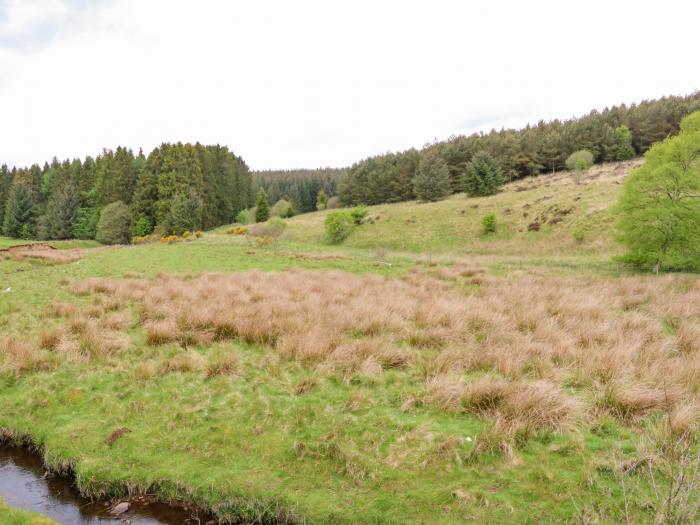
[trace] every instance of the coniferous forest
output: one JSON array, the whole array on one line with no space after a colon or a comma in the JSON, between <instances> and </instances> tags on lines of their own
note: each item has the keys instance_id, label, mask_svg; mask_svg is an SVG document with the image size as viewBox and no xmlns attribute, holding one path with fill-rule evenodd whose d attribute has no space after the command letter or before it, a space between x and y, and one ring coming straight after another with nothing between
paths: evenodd
<instances>
[{"instance_id":1,"label":"coniferous forest","mask_svg":"<svg viewBox=\"0 0 700 525\"><path fill-rule=\"evenodd\" d=\"M337 195L344 205L373 204L419 199L436 200L462 190L467 165L478 152L485 152L494 160L504 177L510 180L564 169L570 153L581 150L591 151L596 163L625 159L642 154L653 144L678 131L681 118L700 108L700 92L685 96L671 96L637 104L616 106L568 120L542 121L518 130L508 129L455 137L417 149L371 157L358 162L348 169L325 169L251 172L243 159L224 146L193 144L163 144L146 156L123 147L103 150L97 157L62 161L55 158L49 163L23 168L0 166L0 230L7 236L30 239L94 239L102 210L112 203L120 202L129 209L131 233L136 236L176 233L189 229L206 229L233 222L239 212L253 206L259 188L265 189L270 203L287 200L294 214L317 210L319 202Z\"/></svg>"},{"instance_id":2,"label":"coniferous forest","mask_svg":"<svg viewBox=\"0 0 700 525\"><path fill-rule=\"evenodd\" d=\"M4 164L0 169L0 216L2 220L2 232L7 236L30 239L94 239L102 210L112 203L122 203L129 211L132 234L142 236L153 232L168 233L181 229L208 228L232 222L239 211L250 206L254 198L252 175L244 161L222 145L163 144L152 151L147 157L141 152L135 155L130 149L119 147L114 150L105 149L98 157L61 161L55 158L42 167L35 165L28 168L9 168Z\"/></svg>"},{"instance_id":3,"label":"coniferous forest","mask_svg":"<svg viewBox=\"0 0 700 525\"><path fill-rule=\"evenodd\" d=\"M582 117L565 120L542 121L518 130L508 129L455 137L426 146L420 151L413 149L407 151L376 156L362 160L351 167L347 176L339 188L340 199L346 205L394 202L416 199L433 200L462 190L462 180L468 163L478 152L485 151L495 160L508 180L516 179L566 169L565 161L572 152L588 149L593 155L596 163L625 159L642 154L653 144L679 131L680 119L700 108L700 91L687 96L670 96L637 104L613 106L602 111L594 110ZM449 184L444 179L443 162L449 172ZM628 129L631 134L632 141L630 149Z\"/></svg>"}]
</instances>

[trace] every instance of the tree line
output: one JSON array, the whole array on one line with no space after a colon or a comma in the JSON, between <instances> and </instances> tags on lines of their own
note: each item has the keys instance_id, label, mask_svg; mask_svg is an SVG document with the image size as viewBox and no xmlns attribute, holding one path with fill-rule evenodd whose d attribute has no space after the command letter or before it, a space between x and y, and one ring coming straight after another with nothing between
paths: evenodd
<instances>
[{"instance_id":1,"label":"tree line","mask_svg":"<svg viewBox=\"0 0 700 525\"><path fill-rule=\"evenodd\" d=\"M4 235L28 239L95 239L102 211L115 202L127 210L131 234L141 236L153 233L180 233L187 229L210 228L233 222L237 213L253 204L255 195L252 175L246 163L224 146L195 144L165 143L155 149L146 157L141 150L137 155L127 148L105 149L98 157L61 161L55 158L41 167L35 164L27 168L9 168L5 165L0 167L0 226Z\"/></svg>"},{"instance_id":2,"label":"tree line","mask_svg":"<svg viewBox=\"0 0 700 525\"><path fill-rule=\"evenodd\" d=\"M295 214L316 211L320 192L322 201L324 195L329 199L337 195L339 181L347 174L347 169L331 168L322 168L318 169L270 170L253 172L254 185L258 188L263 188L267 194L270 203L275 203L281 200L289 201Z\"/></svg>"},{"instance_id":3,"label":"tree line","mask_svg":"<svg viewBox=\"0 0 700 525\"><path fill-rule=\"evenodd\" d=\"M448 140L428 145L421 150L414 149L371 157L360 161L353 165L338 187L339 196L344 205L373 204L411 200L437 200L464 189L464 177L469 162L480 152L484 152L494 159L507 181L564 169L567 160L574 151L585 150L591 152L594 163L627 159L642 154L654 144L677 132L683 117L700 109L700 91L687 96L671 96L630 105L619 105L600 111L595 110L582 117L565 120L541 121L518 130L510 129L452 137Z\"/></svg>"}]
</instances>

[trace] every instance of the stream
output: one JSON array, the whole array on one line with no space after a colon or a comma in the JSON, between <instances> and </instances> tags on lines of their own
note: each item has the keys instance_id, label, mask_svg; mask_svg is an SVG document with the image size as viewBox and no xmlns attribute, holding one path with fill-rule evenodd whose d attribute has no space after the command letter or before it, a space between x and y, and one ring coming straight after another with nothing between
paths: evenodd
<instances>
[{"instance_id":1,"label":"stream","mask_svg":"<svg viewBox=\"0 0 700 525\"><path fill-rule=\"evenodd\" d=\"M126 525L188 525L208 523L211 517L197 516L191 511L158 503L132 502L127 512L117 516L111 515L110 510L113 503L98 500L92 501L81 496L68 477L58 476L45 476L45 470L39 455L21 447L0 445L0 496L12 507L33 511L48 516L62 525Z\"/></svg>"}]
</instances>

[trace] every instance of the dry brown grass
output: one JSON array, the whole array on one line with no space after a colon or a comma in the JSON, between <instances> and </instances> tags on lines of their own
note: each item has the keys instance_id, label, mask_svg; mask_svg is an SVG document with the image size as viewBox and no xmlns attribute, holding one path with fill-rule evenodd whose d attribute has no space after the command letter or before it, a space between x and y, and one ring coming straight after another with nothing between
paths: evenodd
<instances>
[{"instance_id":1,"label":"dry brown grass","mask_svg":"<svg viewBox=\"0 0 700 525\"><path fill-rule=\"evenodd\" d=\"M5 250L10 257L17 260L28 260L37 259L54 264L65 264L75 262L81 259L83 250L75 249L58 250L48 245L38 244L34 244L17 246Z\"/></svg>"},{"instance_id":2,"label":"dry brown grass","mask_svg":"<svg viewBox=\"0 0 700 525\"><path fill-rule=\"evenodd\" d=\"M357 373L375 377L387 368L408 367L426 381L427 400L446 409L479 414L518 428L564 428L586 416L605 412L631 423L659 409L685 414L682 420L694 420L700 388L700 357L697 336L700 332L700 283L686 277L552 277L543 271L515 272L506 278L495 278L467 264L444 268L430 265L397 279L332 272L291 271L279 273L251 272L160 277L156 279L91 280L74 287L77 294L102 294L102 301L136 302L149 344L195 341L237 340L272 346L280 355L294 358L309 366L321 366L349 377ZM453 283L469 284L467 293Z\"/></svg>"}]
</instances>

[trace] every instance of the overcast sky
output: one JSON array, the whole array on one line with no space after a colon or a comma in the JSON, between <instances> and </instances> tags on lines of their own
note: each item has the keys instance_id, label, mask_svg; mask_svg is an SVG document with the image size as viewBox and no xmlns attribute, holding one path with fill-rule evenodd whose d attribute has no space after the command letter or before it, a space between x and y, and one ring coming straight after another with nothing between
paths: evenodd
<instances>
[{"instance_id":1,"label":"overcast sky","mask_svg":"<svg viewBox=\"0 0 700 525\"><path fill-rule=\"evenodd\" d=\"M104 147L127 146L147 152L165 140L226 144L254 169L343 166L370 155L412 147L456 134L582 114L593 108L673 94L688 94L700 88L698 24L700 1L632 1L404 1L51 0L0 0L0 163L24 165L52 158L95 156Z\"/></svg>"}]
</instances>

